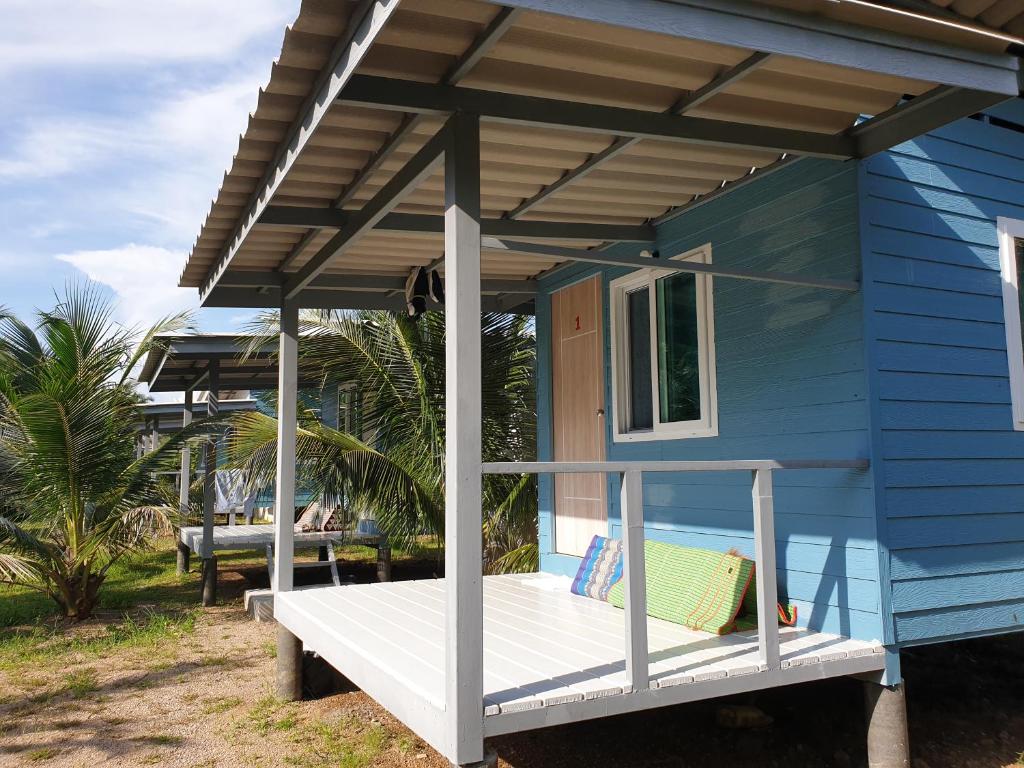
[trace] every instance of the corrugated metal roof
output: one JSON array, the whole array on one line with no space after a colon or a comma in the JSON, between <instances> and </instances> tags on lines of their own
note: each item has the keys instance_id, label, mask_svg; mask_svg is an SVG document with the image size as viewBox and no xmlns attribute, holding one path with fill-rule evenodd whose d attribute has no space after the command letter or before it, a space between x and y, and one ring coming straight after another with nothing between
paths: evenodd
<instances>
[{"instance_id":1,"label":"corrugated metal roof","mask_svg":"<svg viewBox=\"0 0 1024 768\"><path fill-rule=\"evenodd\" d=\"M962 18L970 20L991 28L1003 30L1014 35L1024 36L1024 0L929 0L933 5L945 9Z\"/></svg>"},{"instance_id":2,"label":"corrugated metal roof","mask_svg":"<svg viewBox=\"0 0 1024 768\"><path fill-rule=\"evenodd\" d=\"M468 87L661 112L753 54L753 50L607 26L534 12L524 12L458 84ZM281 51L182 274L181 286L201 287L248 213L258 186L289 133L358 6L353 0L303 0L298 18L286 31ZM521 219L638 224L778 160L776 152L704 147L643 139L521 215ZM758 68L689 111L687 115L832 134L850 127L861 114L879 114L909 95L925 93L934 84L775 54ZM349 187L405 120L402 113L334 104L274 195L273 204L328 208L343 200L344 209L360 208L440 128L443 118L421 117L388 157L354 189ZM501 10L501 6L475 0L404 0L363 59L356 72L438 84ZM482 208L484 217L502 217L610 144L615 136L486 122L481 125ZM329 266L325 274L353 272L398 276L443 254L441 235L374 231ZM230 263L235 270L298 270L334 232L261 225L250 230ZM907 29L946 41L1001 52L1008 43L885 13L869 7L812 0L778 0L772 3L807 13L844 18L862 24ZM554 260L510 253L484 253L483 276L528 278L555 264ZM441 214L444 183L440 171L402 201L396 212ZM997 20L1008 14L1007 1L953 0L959 6Z\"/></svg>"}]
</instances>

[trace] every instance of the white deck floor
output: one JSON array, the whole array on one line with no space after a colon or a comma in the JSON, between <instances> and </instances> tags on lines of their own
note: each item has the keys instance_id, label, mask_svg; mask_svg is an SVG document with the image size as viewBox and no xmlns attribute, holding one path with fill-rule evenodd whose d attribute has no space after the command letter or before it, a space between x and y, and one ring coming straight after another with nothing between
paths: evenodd
<instances>
[{"instance_id":1,"label":"white deck floor","mask_svg":"<svg viewBox=\"0 0 1024 768\"><path fill-rule=\"evenodd\" d=\"M718 637L656 619L648 619L651 690L631 692L626 684L624 669L624 612L606 603L570 594L567 579L536 574L485 577L484 582L484 699L485 733L490 735L821 678L879 670L885 665L881 645L793 628L781 628L781 670L764 670L758 662L756 632L744 632ZM432 743L443 711L444 679L444 583L441 579L321 588L278 595L277 619L304 642L306 649L316 652Z\"/></svg>"}]
</instances>

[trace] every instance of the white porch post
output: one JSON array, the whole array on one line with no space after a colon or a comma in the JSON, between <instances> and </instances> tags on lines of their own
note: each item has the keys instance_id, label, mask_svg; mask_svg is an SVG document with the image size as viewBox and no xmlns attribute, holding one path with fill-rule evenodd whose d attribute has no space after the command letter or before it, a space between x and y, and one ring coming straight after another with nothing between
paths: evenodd
<instances>
[{"instance_id":1,"label":"white porch post","mask_svg":"<svg viewBox=\"0 0 1024 768\"><path fill-rule=\"evenodd\" d=\"M214 517L216 497L216 489L217 439L212 437L204 444L204 471L202 565L202 604L207 607L216 603L217 564L213 546ZM218 394L219 382L219 362L215 359L209 362L207 381L208 388L207 409L207 417L212 418L217 416L219 408Z\"/></svg>"},{"instance_id":2,"label":"white porch post","mask_svg":"<svg viewBox=\"0 0 1024 768\"><path fill-rule=\"evenodd\" d=\"M189 489L191 477L191 456L189 444L184 442L181 449L181 457L179 483L179 509L182 516L182 525L188 524L189 502ZM188 573L190 552L187 545L179 539L177 543L177 574ZM188 388L184 393L184 402L182 416L182 429L188 427L192 420L193 390Z\"/></svg>"},{"instance_id":3,"label":"white porch post","mask_svg":"<svg viewBox=\"0 0 1024 768\"><path fill-rule=\"evenodd\" d=\"M278 423L274 526L274 564L271 585L276 605L278 593L291 591L293 587L294 558L295 488L298 378L297 371L298 321L298 305L293 301L284 301L281 308L278 365ZM277 642L276 689L278 697L287 701L301 700L303 693L303 647L301 639L292 634L283 624L279 624Z\"/></svg>"},{"instance_id":4,"label":"white porch post","mask_svg":"<svg viewBox=\"0 0 1024 768\"><path fill-rule=\"evenodd\" d=\"M189 443L184 442L181 449L179 500L179 508L183 515L188 514L189 490L191 475L191 455ZM193 416L192 410L193 406L193 389L187 389L184 394L184 402L182 414L182 429L186 428L191 424Z\"/></svg>"},{"instance_id":5,"label":"white porch post","mask_svg":"<svg viewBox=\"0 0 1024 768\"><path fill-rule=\"evenodd\" d=\"M646 690L649 686L649 673L644 536L642 474L638 469L621 474L620 508L622 520L625 590L624 614L625 630L625 660L627 681L632 691Z\"/></svg>"},{"instance_id":6,"label":"white porch post","mask_svg":"<svg viewBox=\"0 0 1024 768\"><path fill-rule=\"evenodd\" d=\"M776 546L774 529L772 469L758 469L753 472L752 496L753 504L759 646L760 663L770 670L780 669L780 657L777 606Z\"/></svg>"},{"instance_id":7,"label":"white porch post","mask_svg":"<svg viewBox=\"0 0 1024 768\"><path fill-rule=\"evenodd\" d=\"M481 381L479 116L456 112L449 121L450 136L445 153L446 390L445 563L446 618L445 654L447 757L460 766L483 760L483 630L481 472Z\"/></svg>"},{"instance_id":8,"label":"white porch post","mask_svg":"<svg viewBox=\"0 0 1024 768\"><path fill-rule=\"evenodd\" d=\"M274 517L275 535L273 580L271 586L274 593L290 591L293 587L295 480L297 413L297 370L298 306L293 302L285 302L281 309L279 342L278 423L275 510Z\"/></svg>"}]
</instances>

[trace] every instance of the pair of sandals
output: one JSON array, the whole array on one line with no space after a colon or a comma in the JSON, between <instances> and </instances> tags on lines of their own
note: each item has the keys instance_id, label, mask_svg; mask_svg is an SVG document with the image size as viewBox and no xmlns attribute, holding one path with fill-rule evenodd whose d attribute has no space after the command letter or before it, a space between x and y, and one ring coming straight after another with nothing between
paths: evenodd
<instances>
[{"instance_id":1,"label":"pair of sandals","mask_svg":"<svg viewBox=\"0 0 1024 768\"><path fill-rule=\"evenodd\" d=\"M406 283L405 290L408 314L411 318L416 319L426 311L428 298L438 305L444 305L444 288L442 279L437 270L428 270L423 267L415 267L410 273Z\"/></svg>"}]
</instances>

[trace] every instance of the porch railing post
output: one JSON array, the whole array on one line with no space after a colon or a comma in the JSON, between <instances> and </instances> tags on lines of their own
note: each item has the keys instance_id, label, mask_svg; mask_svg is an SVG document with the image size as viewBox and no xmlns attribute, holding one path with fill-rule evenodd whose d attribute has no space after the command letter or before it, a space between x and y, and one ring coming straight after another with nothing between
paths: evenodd
<instances>
[{"instance_id":1,"label":"porch railing post","mask_svg":"<svg viewBox=\"0 0 1024 768\"><path fill-rule=\"evenodd\" d=\"M649 680L644 535L642 471L632 470L621 474L620 506L622 519L625 592L624 612L625 624L625 658L627 683L633 692L649 688Z\"/></svg>"},{"instance_id":2,"label":"porch railing post","mask_svg":"<svg viewBox=\"0 0 1024 768\"><path fill-rule=\"evenodd\" d=\"M180 527L191 525L189 501L191 479L191 455L189 443L185 441L182 445L180 456L179 497ZM189 568L190 551L188 546L180 540L180 529L177 544L177 571L179 575L187 572ZM184 401L182 415L182 425L183 429L188 427L192 421L193 389L186 389L184 393Z\"/></svg>"},{"instance_id":3,"label":"porch railing post","mask_svg":"<svg viewBox=\"0 0 1024 768\"><path fill-rule=\"evenodd\" d=\"M281 307L280 322L278 366L278 421L275 508L274 516L275 536L274 554L275 560L271 585L274 593L290 591L293 587L296 441L297 421L297 378L298 308L294 302L286 301Z\"/></svg>"},{"instance_id":4,"label":"porch railing post","mask_svg":"<svg viewBox=\"0 0 1024 768\"><path fill-rule=\"evenodd\" d=\"M459 766L483 760L483 605L481 509L482 465L482 406L480 266L480 166L479 117L458 112L448 120L449 137L445 147L445 312L446 346L445 545L446 624L445 629L445 722L448 759Z\"/></svg>"},{"instance_id":5,"label":"porch railing post","mask_svg":"<svg viewBox=\"0 0 1024 768\"><path fill-rule=\"evenodd\" d=\"M179 507L183 518L182 523L188 525L187 517L189 510L189 489L191 482L191 454L189 442L184 442L181 449L180 468L179 501ZM192 410L193 406L193 389L187 389L184 393L184 401L182 415L182 425L185 429L191 424L193 416Z\"/></svg>"},{"instance_id":6,"label":"porch railing post","mask_svg":"<svg viewBox=\"0 0 1024 768\"><path fill-rule=\"evenodd\" d=\"M204 444L203 542L203 549L201 556L205 559L213 558L213 538L214 518L216 495L215 476L217 461L217 439L211 436ZM219 362L212 359L209 363L208 376L207 418L213 418L217 416L219 409L218 393L219 383Z\"/></svg>"},{"instance_id":7,"label":"porch railing post","mask_svg":"<svg viewBox=\"0 0 1024 768\"><path fill-rule=\"evenodd\" d=\"M759 652L761 664L769 670L779 669L780 661L777 603L776 547L774 528L772 469L755 469L752 474L752 497L753 503Z\"/></svg>"},{"instance_id":8,"label":"porch railing post","mask_svg":"<svg viewBox=\"0 0 1024 768\"><path fill-rule=\"evenodd\" d=\"M217 438L212 436L204 443L203 507L202 540L202 606L207 607L217 603L217 562L213 544L215 503L216 499ZM212 419L218 415L219 405L219 362L211 359L208 369L208 381L207 417Z\"/></svg>"}]
</instances>

